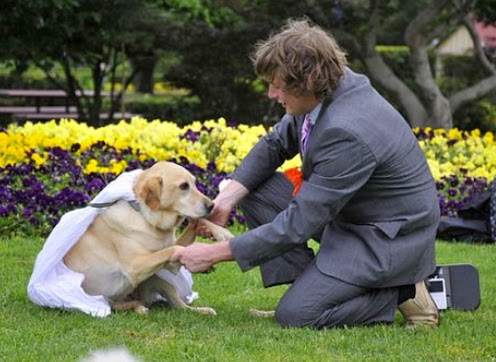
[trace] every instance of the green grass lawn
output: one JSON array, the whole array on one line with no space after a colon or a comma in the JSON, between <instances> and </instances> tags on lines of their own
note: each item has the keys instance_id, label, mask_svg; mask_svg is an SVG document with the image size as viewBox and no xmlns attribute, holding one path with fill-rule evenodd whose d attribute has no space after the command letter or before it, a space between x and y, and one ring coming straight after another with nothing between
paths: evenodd
<instances>
[{"instance_id":1,"label":"green grass lawn","mask_svg":"<svg viewBox=\"0 0 496 362\"><path fill-rule=\"evenodd\" d=\"M286 287L280 287L264 290L257 270L242 274L234 263L219 265L215 273L195 276L194 288L201 296L194 304L216 308L218 316L206 316L189 312L175 311L162 306L153 307L147 316L139 316L132 312L114 313L106 318L94 318L83 313L44 309L34 305L27 299L26 288L35 258L43 243L41 238L0 238L1 321L0 326L0 361L76 361L94 350L124 345L145 362L154 361L365 361L481 361L496 360L496 245L478 245L438 242L438 263L473 263L479 270L482 298L481 306L473 312L451 310L442 312L442 325L435 330L411 331L404 330L402 316L398 313L394 325L356 328L322 330L298 329L282 329L271 319L255 319L248 314L249 308L273 309Z\"/></svg>"}]
</instances>

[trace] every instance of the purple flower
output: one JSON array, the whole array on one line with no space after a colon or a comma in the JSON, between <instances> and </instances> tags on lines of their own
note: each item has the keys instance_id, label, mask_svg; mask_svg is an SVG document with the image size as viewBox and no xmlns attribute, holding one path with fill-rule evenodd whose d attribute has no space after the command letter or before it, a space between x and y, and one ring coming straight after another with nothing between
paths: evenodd
<instances>
[{"instance_id":1,"label":"purple flower","mask_svg":"<svg viewBox=\"0 0 496 362\"><path fill-rule=\"evenodd\" d=\"M454 175L453 174L450 178L450 185L453 187L455 187L460 183L458 177Z\"/></svg>"},{"instance_id":2,"label":"purple flower","mask_svg":"<svg viewBox=\"0 0 496 362\"><path fill-rule=\"evenodd\" d=\"M9 214L13 214L17 213L18 210L16 206L15 205L10 203L11 204L3 205L5 206L0 206L0 216L5 217L9 216Z\"/></svg>"},{"instance_id":3,"label":"purple flower","mask_svg":"<svg viewBox=\"0 0 496 362\"><path fill-rule=\"evenodd\" d=\"M95 191L100 191L104 188L105 184L102 179L101 179L97 177L93 177L85 186L85 190L90 193L94 192Z\"/></svg>"},{"instance_id":4,"label":"purple flower","mask_svg":"<svg viewBox=\"0 0 496 362\"><path fill-rule=\"evenodd\" d=\"M456 196L458 194L458 190L453 188L450 188L448 191L448 195L452 197Z\"/></svg>"},{"instance_id":5,"label":"purple flower","mask_svg":"<svg viewBox=\"0 0 496 362\"><path fill-rule=\"evenodd\" d=\"M196 132L190 129L189 129L179 138L184 139L194 142L195 142L199 140L199 132Z\"/></svg>"}]
</instances>

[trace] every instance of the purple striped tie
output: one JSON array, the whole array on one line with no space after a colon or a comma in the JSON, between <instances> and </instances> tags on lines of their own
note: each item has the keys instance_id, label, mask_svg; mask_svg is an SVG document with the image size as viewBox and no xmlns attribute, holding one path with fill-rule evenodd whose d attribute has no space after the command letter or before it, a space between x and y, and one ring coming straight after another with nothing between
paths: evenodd
<instances>
[{"instance_id":1,"label":"purple striped tie","mask_svg":"<svg viewBox=\"0 0 496 362\"><path fill-rule=\"evenodd\" d=\"M310 116L307 114L305 117L304 122L302 127L301 140L301 155L303 156L306 151L307 147L308 140L313 127Z\"/></svg>"}]
</instances>

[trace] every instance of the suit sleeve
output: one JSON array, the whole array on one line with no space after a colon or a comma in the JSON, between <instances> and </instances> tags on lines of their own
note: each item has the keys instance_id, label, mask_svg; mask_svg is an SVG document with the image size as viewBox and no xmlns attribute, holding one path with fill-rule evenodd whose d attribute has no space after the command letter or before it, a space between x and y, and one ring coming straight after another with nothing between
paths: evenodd
<instances>
[{"instance_id":1,"label":"suit sleeve","mask_svg":"<svg viewBox=\"0 0 496 362\"><path fill-rule=\"evenodd\" d=\"M265 134L243 160L231 176L234 179L242 184L250 191L254 190L265 181L272 176L277 169L287 160L293 158L299 151L298 147L297 122L295 117L287 115L274 127L273 131Z\"/></svg>"},{"instance_id":2,"label":"suit sleeve","mask_svg":"<svg viewBox=\"0 0 496 362\"><path fill-rule=\"evenodd\" d=\"M278 256L300 244L305 242L318 230L333 221L341 209L368 180L376 167L376 160L367 145L350 132L342 129L330 128L325 130L318 137L319 146L314 151L312 156L313 170L308 179L304 181L298 194L291 202L288 208L279 214L272 222L251 230L232 239L230 243L233 256L242 270L248 270Z\"/></svg>"}]
</instances>

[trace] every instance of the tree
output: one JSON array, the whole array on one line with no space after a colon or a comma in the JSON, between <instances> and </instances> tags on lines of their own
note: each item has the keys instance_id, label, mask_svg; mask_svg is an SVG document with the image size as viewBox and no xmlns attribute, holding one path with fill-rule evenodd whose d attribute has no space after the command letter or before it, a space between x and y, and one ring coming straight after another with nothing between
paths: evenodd
<instances>
[{"instance_id":1,"label":"tree","mask_svg":"<svg viewBox=\"0 0 496 362\"><path fill-rule=\"evenodd\" d=\"M341 1L344 21L339 22L333 21L328 25L332 28L339 29L336 33L344 46L351 50L364 64L371 79L389 94L402 109L413 126L427 126L447 128L453 127L452 115L458 108L467 103L481 98L496 88L496 69L483 52L478 37L472 26L472 17L478 1L470 0L446 0L405 2L393 0L373 0L369 1ZM487 76L468 87L451 94L444 94L435 80L434 72L428 57L433 41L444 37L460 25L467 26L475 44L476 55L486 70ZM403 30L404 40L410 51L410 62L415 78L415 87L409 86L394 73L377 50L378 40L384 25L388 23L386 14L393 12L397 17L400 13L405 20ZM480 1L479 6L486 6L488 2Z\"/></svg>"},{"instance_id":2,"label":"tree","mask_svg":"<svg viewBox=\"0 0 496 362\"><path fill-rule=\"evenodd\" d=\"M259 39L266 38L270 32L278 30L288 18L300 18L305 16L332 32L349 54L350 59L358 59L373 82L403 113L412 126L428 126L449 128L453 126L453 114L464 105L482 98L496 88L496 76L494 66L480 49L480 42L475 33L471 32L477 49L476 55L486 71L487 76L474 84L449 94L437 83L430 59L434 41L444 38L461 25L471 28L470 17L477 9L477 16L495 21L493 0L421 0L417 1L379 0L261 0L254 2L234 0L228 2L230 10L238 16L237 21L230 23L219 23L207 27L200 21L183 25L180 31L176 30L168 46L181 54L181 61L167 77L179 85L189 87L202 101L203 107L241 121L256 121L262 119L277 119L280 113L274 111L273 104L267 101L264 93L256 90L252 85L256 82L248 57L252 45ZM383 44L407 45L410 54L409 63L414 82L396 73L378 50L378 46ZM209 6L227 2L211 0Z\"/></svg>"},{"instance_id":3,"label":"tree","mask_svg":"<svg viewBox=\"0 0 496 362\"><path fill-rule=\"evenodd\" d=\"M4 44L3 50L0 54L1 59L15 59L20 63L32 62L43 70L56 87L65 89L72 101L77 106L80 119L88 120L97 125L101 125L100 114L102 107L102 93L104 82L108 80L112 85L110 96L110 122L114 113L118 108L124 92L136 72L136 68L127 74L118 74L118 67L124 63L126 50L139 44L143 52L153 44L148 39L154 36L154 31L140 31L140 24L145 20L160 18L160 12L151 4L137 0L110 0L106 1L92 0L28 0L24 1L6 0L3 7L9 10L8 16L5 12L0 18L0 23ZM79 67L86 67L91 70L93 85L92 93L87 93L75 71ZM62 80L53 73L57 65L63 69L64 76ZM113 87L118 80L124 84L119 91Z\"/></svg>"},{"instance_id":4,"label":"tree","mask_svg":"<svg viewBox=\"0 0 496 362\"><path fill-rule=\"evenodd\" d=\"M147 0L162 11L167 21L159 23L157 27L149 18L140 24L140 28L156 35L153 39L153 46L148 46L144 53L141 45L136 49L129 49L127 54L137 70L136 86L138 91L144 93L153 93L154 72L158 61L163 57L178 58L179 54L171 54L173 49L185 55L183 47L185 38L192 39L191 32L201 36L204 29L209 31L218 26L234 23L238 18L231 9L216 1L192 0ZM201 29L199 34L196 28L198 24Z\"/></svg>"},{"instance_id":5,"label":"tree","mask_svg":"<svg viewBox=\"0 0 496 362\"><path fill-rule=\"evenodd\" d=\"M139 73L139 90L153 92L152 78L154 67L162 52L173 52L179 61L164 77L179 86L188 88L201 99L204 112L198 115L204 117L224 115L230 119L248 122L278 119L281 112L266 98L263 88L253 72L249 57L253 44L277 29L289 18L306 16L333 33L352 58L359 60L375 85L399 108L413 126L453 127L452 115L464 105L480 99L496 89L496 67L483 52L470 20L473 15L490 23L496 21L494 0L425 0L411 1L389 0L109 0L104 2L96 0L4 0L4 7L10 11L0 16L0 30L3 38L0 59L14 60L20 68L30 61L43 68L51 79L84 104L80 105L81 114L85 109L96 121L102 105L100 96L104 80L114 84L117 78L126 86ZM429 58L433 42L445 37L460 25L467 26L475 42L475 53L486 76L463 89L447 92L437 83ZM409 63L414 81L403 78L387 63L377 46L383 44L406 44L410 52ZM92 69L94 96L78 99L75 94L83 89L73 70L80 65ZM63 84L51 74L55 64L61 64L66 74ZM114 89L112 93L112 110L117 110L123 92ZM126 73L117 71L130 58L131 68Z\"/></svg>"},{"instance_id":6,"label":"tree","mask_svg":"<svg viewBox=\"0 0 496 362\"><path fill-rule=\"evenodd\" d=\"M308 4L299 0L284 1L260 0L233 0L229 1L213 0L207 2L210 15L210 22L198 18L194 21L186 22L169 30L169 37L163 47L176 51L180 56L180 60L165 77L176 85L190 89L192 93L200 98L202 110L200 115L205 118L223 116L231 120L246 123L263 123L271 124L279 120L283 112L275 103L267 98L263 85L254 72L250 57L254 44L259 40L267 37L270 32L280 27L287 18L300 13Z\"/></svg>"},{"instance_id":7,"label":"tree","mask_svg":"<svg viewBox=\"0 0 496 362\"><path fill-rule=\"evenodd\" d=\"M189 89L202 102L196 112L198 116L205 119L224 116L233 121L252 123L259 123L267 109L268 101L261 93L249 57L250 50L254 43L268 32L267 23L261 26L250 17L261 15L257 7L257 1L248 0L216 1L202 1L202 7L197 6L198 0L184 1L182 8L171 8L175 0L163 0L168 4L167 13L173 13L176 21L170 23L166 30L167 36L161 39L161 48L176 52L179 60L163 77L177 86ZM253 8L257 10L250 13Z\"/></svg>"}]
</instances>

